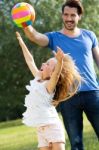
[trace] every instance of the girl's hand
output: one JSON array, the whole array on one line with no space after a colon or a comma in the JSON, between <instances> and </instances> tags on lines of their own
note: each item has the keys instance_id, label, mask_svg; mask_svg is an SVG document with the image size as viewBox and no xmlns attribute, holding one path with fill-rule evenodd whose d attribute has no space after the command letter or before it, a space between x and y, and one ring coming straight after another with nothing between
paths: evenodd
<instances>
[{"instance_id":1,"label":"girl's hand","mask_svg":"<svg viewBox=\"0 0 99 150\"><path fill-rule=\"evenodd\" d=\"M16 32L16 36L18 40L20 45L22 45L24 43L22 38L19 32Z\"/></svg>"},{"instance_id":2,"label":"girl's hand","mask_svg":"<svg viewBox=\"0 0 99 150\"><path fill-rule=\"evenodd\" d=\"M53 53L54 55L57 60L57 61L61 62L63 59L65 55L64 54L64 53L61 48L57 47L57 52L53 51Z\"/></svg>"}]
</instances>

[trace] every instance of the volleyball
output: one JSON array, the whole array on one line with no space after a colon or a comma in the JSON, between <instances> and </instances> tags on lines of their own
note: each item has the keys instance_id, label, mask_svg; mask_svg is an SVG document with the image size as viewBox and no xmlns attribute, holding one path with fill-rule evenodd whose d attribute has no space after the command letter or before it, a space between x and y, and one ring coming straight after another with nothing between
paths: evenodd
<instances>
[{"instance_id":1,"label":"volleyball","mask_svg":"<svg viewBox=\"0 0 99 150\"><path fill-rule=\"evenodd\" d=\"M35 11L33 7L29 4L24 2L20 2L22 3L18 3L12 8L11 15L13 21L16 25L18 27L24 28L25 27L32 24L33 21L34 23L35 19Z\"/></svg>"}]
</instances>

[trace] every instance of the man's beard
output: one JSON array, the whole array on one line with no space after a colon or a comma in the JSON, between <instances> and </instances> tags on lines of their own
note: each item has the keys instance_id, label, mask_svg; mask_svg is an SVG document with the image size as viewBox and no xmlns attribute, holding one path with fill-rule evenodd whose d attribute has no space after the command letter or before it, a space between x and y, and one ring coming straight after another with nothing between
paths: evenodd
<instances>
[{"instance_id":1,"label":"man's beard","mask_svg":"<svg viewBox=\"0 0 99 150\"><path fill-rule=\"evenodd\" d=\"M63 22L65 29L68 30L73 31L75 29L76 25L73 21L69 21L67 22ZM67 24L70 23L70 25Z\"/></svg>"}]
</instances>

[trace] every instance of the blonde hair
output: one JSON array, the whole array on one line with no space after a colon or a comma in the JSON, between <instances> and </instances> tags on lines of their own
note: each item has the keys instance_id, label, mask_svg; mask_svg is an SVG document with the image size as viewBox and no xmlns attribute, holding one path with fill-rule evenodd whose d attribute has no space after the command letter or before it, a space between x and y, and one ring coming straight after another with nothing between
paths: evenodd
<instances>
[{"instance_id":1,"label":"blonde hair","mask_svg":"<svg viewBox=\"0 0 99 150\"><path fill-rule=\"evenodd\" d=\"M76 67L75 63L69 54L66 54L63 61L63 65L62 69L58 82L56 86L56 89L53 101L52 100L52 104L56 106L61 102L66 100L73 96L77 91L79 87L81 84L82 78L79 72L77 67Z\"/></svg>"}]
</instances>

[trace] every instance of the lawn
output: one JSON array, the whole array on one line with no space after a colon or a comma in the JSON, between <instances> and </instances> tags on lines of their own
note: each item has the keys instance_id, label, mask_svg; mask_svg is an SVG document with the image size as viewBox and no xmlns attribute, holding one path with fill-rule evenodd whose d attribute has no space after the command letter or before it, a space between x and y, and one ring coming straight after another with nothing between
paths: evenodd
<instances>
[{"instance_id":1,"label":"lawn","mask_svg":"<svg viewBox=\"0 0 99 150\"><path fill-rule=\"evenodd\" d=\"M16 121L12 121L0 123L0 150L37 150L37 141L36 130L32 128L28 127L25 126L21 124L21 120L14 120ZM87 120L85 116L84 117L84 140L85 150L99 150L99 144L95 134L91 126ZM66 150L70 150L70 145L68 139L67 137L67 139Z\"/></svg>"}]
</instances>

